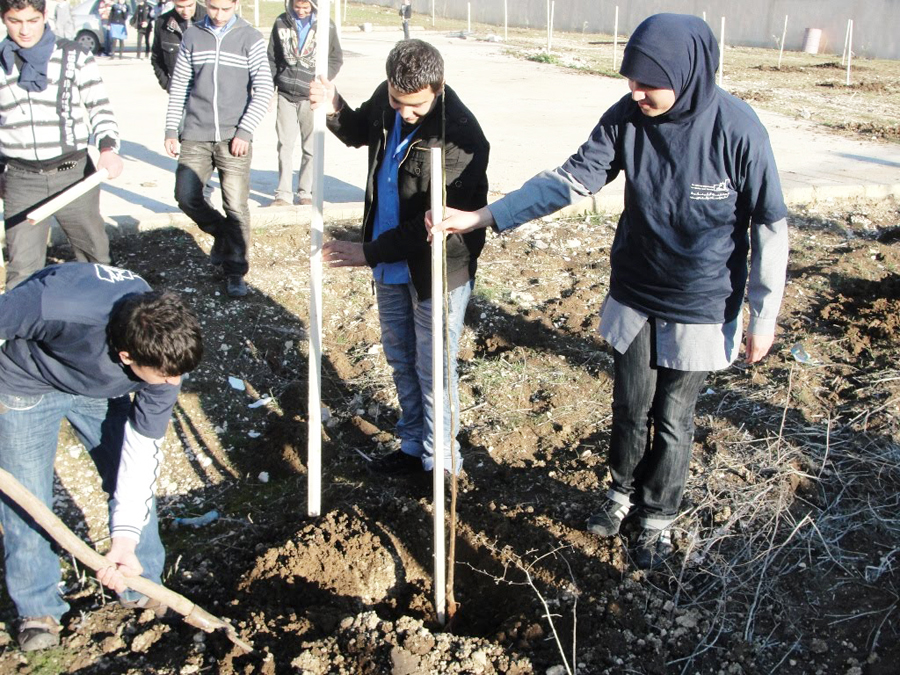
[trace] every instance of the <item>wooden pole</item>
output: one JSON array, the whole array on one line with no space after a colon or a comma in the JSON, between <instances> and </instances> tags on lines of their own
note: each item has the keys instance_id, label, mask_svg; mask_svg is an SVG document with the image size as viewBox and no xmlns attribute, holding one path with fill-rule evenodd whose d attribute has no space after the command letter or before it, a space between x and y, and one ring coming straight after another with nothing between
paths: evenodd
<instances>
[{"instance_id":1,"label":"wooden pole","mask_svg":"<svg viewBox=\"0 0 900 675\"><path fill-rule=\"evenodd\" d=\"M551 5L549 25L549 39L552 41L553 26L555 17L555 0L551 0ZM549 42L548 44L548 53L549 51Z\"/></svg>"},{"instance_id":2,"label":"wooden pole","mask_svg":"<svg viewBox=\"0 0 900 675\"><path fill-rule=\"evenodd\" d=\"M850 27L852 21L848 20L846 29L845 30L845 40L842 53L842 57L841 66L845 65L846 60L847 48L850 35Z\"/></svg>"},{"instance_id":3,"label":"wooden pole","mask_svg":"<svg viewBox=\"0 0 900 675\"><path fill-rule=\"evenodd\" d=\"M550 18L551 10L551 5L550 7L551 0L547 0L546 18L547 26L547 53L549 54L551 50L551 43L550 24L551 16Z\"/></svg>"},{"instance_id":4,"label":"wooden pole","mask_svg":"<svg viewBox=\"0 0 900 675\"><path fill-rule=\"evenodd\" d=\"M724 15L721 19L721 28L720 51L718 83L721 88L723 84L724 52L725 48L725 18Z\"/></svg>"},{"instance_id":5,"label":"wooden pole","mask_svg":"<svg viewBox=\"0 0 900 675\"><path fill-rule=\"evenodd\" d=\"M504 0L504 40L507 41L508 39L508 0Z\"/></svg>"},{"instance_id":6,"label":"wooden pole","mask_svg":"<svg viewBox=\"0 0 900 675\"><path fill-rule=\"evenodd\" d=\"M786 15L785 18L783 32L780 45L779 59L778 64L778 68L780 71L781 66L785 40L786 38L786 32L788 21L788 15Z\"/></svg>"},{"instance_id":7,"label":"wooden pole","mask_svg":"<svg viewBox=\"0 0 900 675\"><path fill-rule=\"evenodd\" d=\"M313 210L310 228L310 299L308 329L309 340L308 359L308 515L318 517L321 513L321 449L322 427L321 396L322 324L322 248L324 236L324 151L326 127L325 106L314 111L313 142ZM315 71L316 77L327 76L327 69L329 49L329 30L318 32ZM321 16L330 17L330 0L319 0L318 7Z\"/></svg>"},{"instance_id":8,"label":"wooden pole","mask_svg":"<svg viewBox=\"0 0 900 675\"><path fill-rule=\"evenodd\" d=\"M436 0L432 0L432 26L436 25L435 24L435 8Z\"/></svg>"},{"instance_id":9,"label":"wooden pole","mask_svg":"<svg viewBox=\"0 0 900 675\"><path fill-rule=\"evenodd\" d=\"M443 253L445 236L441 233L434 236L432 242L432 371L433 419L433 442L434 464L433 468L434 516L434 584L436 617L439 624L443 626L446 616L446 595L444 509L444 439L443 420L444 394L443 295ZM443 191L442 148L431 148L431 208L433 222L440 223L443 219Z\"/></svg>"},{"instance_id":10,"label":"wooden pole","mask_svg":"<svg viewBox=\"0 0 900 675\"><path fill-rule=\"evenodd\" d=\"M260 0L254 0L254 26L258 28L260 24L260 11L259 4Z\"/></svg>"},{"instance_id":11,"label":"wooden pole","mask_svg":"<svg viewBox=\"0 0 900 675\"><path fill-rule=\"evenodd\" d=\"M615 71L617 67L617 56L618 36L618 32L619 8L617 5L615 8L614 29L613 34L614 36L613 53L612 69Z\"/></svg>"},{"instance_id":12,"label":"wooden pole","mask_svg":"<svg viewBox=\"0 0 900 675\"><path fill-rule=\"evenodd\" d=\"M342 19L341 4L340 0L335 1L335 11L334 16L336 31L338 36L341 37L342 35Z\"/></svg>"},{"instance_id":13,"label":"wooden pole","mask_svg":"<svg viewBox=\"0 0 900 675\"><path fill-rule=\"evenodd\" d=\"M471 27L471 3L467 3L467 32L470 33L472 32Z\"/></svg>"},{"instance_id":14,"label":"wooden pole","mask_svg":"<svg viewBox=\"0 0 900 675\"><path fill-rule=\"evenodd\" d=\"M11 474L0 468L0 492L4 493L26 513L56 542L83 564L95 572L111 566L110 561L95 551L78 537L42 502L28 490ZM183 616L187 623L206 632L211 632L221 629L225 631L230 640L247 652L253 652L252 648L238 637L235 628L221 619L210 614L185 597L147 579L139 577L124 577L126 585L131 589L157 601Z\"/></svg>"},{"instance_id":15,"label":"wooden pole","mask_svg":"<svg viewBox=\"0 0 900 675\"><path fill-rule=\"evenodd\" d=\"M847 83L849 87L850 83L850 79L852 59L852 46L854 27L854 20L851 19L849 22L849 36L848 40L847 61Z\"/></svg>"},{"instance_id":16,"label":"wooden pole","mask_svg":"<svg viewBox=\"0 0 900 675\"><path fill-rule=\"evenodd\" d=\"M101 168L94 173L68 188L40 206L27 214L26 218L31 226L53 215L62 208L100 184L109 177L107 170Z\"/></svg>"}]
</instances>

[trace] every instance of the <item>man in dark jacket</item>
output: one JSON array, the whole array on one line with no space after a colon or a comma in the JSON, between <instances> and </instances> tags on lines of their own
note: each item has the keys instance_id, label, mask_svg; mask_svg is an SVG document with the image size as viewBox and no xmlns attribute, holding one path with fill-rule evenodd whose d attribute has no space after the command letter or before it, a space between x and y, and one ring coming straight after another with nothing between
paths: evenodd
<instances>
[{"instance_id":1,"label":"man in dark jacket","mask_svg":"<svg viewBox=\"0 0 900 675\"><path fill-rule=\"evenodd\" d=\"M151 63L159 83L164 90L168 91L169 84L175 65L184 32L195 23L203 20L206 15L205 7L194 0L176 0L174 8L160 15L154 25L154 34L151 52Z\"/></svg>"},{"instance_id":2,"label":"man in dark jacket","mask_svg":"<svg viewBox=\"0 0 900 675\"><path fill-rule=\"evenodd\" d=\"M297 191L300 205L311 205L313 137L313 116L309 103L309 85L315 76L316 40L318 25L317 4L311 0L285 0L286 11L277 18L273 26L267 54L270 68L278 95L276 126L278 141L279 180L272 206L286 206L294 203L292 158L298 134L301 141L302 156L298 179ZM333 22L328 19L329 37L328 80L333 79L341 69L343 57L336 28Z\"/></svg>"},{"instance_id":3,"label":"man in dark jacket","mask_svg":"<svg viewBox=\"0 0 900 675\"><path fill-rule=\"evenodd\" d=\"M767 131L749 106L714 84L720 49L707 23L694 16L658 13L640 24L629 39L620 71L632 91L605 112L585 143L559 168L538 174L519 189L473 214L453 214L437 228L446 232L467 232L491 225L501 232L555 211L600 190L621 171L625 173L625 205L612 247L610 289L601 311L599 332L614 349L614 379L609 464L612 484L598 511L587 520L587 530L603 537L617 536L624 517L635 514L641 528L634 557L638 568L656 568L675 551L670 538L689 472L697 398L708 371L725 369L738 358L743 326L743 302L746 288L750 311L744 358L749 363L759 362L771 348L784 287L788 247L787 212Z\"/></svg>"},{"instance_id":4,"label":"man in dark jacket","mask_svg":"<svg viewBox=\"0 0 900 675\"><path fill-rule=\"evenodd\" d=\"M144 42L144 55L150 55L150 36L153 29L153 14L155 10L155 6L148 0L139 0L135 8L135 12L131 20L132 25L136 30L138 35L137 48L137 54L138 58L142 58L141 42Z\"/></svg>"},{"instance_id":5,"label":"man in dark jacket","mask_svg":"<svg viewBox=\"0 0 900 675\"><path fill-rule=\"evenodd\" d=\"M313 83L309 96L314 108L325 105L330 130L343 142L352 147L368 146L369 166L362 233L363 243L336 241L326 243L322 253L331 266L372 266L385 356L392 368L402 413L396 429L401 449L374 462L371 469L386 474L415 473L433 470L435 443L443 449L446 469L463 467L458 445L451 431L450 394L458 412L456 357L466 307L474 284L477 260L484 243L484 231L448 237L446 274L449 293L449 336L445 366L444 417L444 438L434 441L433 422L430 249L423 226L430 199L430 148L443 147L447 204L457 208L475 208L486 203L489 146L476 119L444 81L444 62L435 47L418 39L398 42L387 58L387 78L357 110L350 109L328 81ZM442 137L442 116L446 130Z\"/></svg>"}]
</instances>

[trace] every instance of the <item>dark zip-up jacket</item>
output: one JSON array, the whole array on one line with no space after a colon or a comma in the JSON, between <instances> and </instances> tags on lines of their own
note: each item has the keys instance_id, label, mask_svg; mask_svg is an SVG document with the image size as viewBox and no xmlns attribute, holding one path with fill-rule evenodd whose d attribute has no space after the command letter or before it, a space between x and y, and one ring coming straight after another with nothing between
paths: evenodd
<instances>
[{"instance_id":1,"label":"dark zip-up jacket","mask_svg":"<svg viewBox=\"0 0 900 675\"><path fill-rule=\"evenodd\" d=\"M167 91L183 37L184 31L189 27L188 22L173 9L162 14L154 23L154 35L151 50L151 63L160 86ZM198 2L190 25L202 21L206 16L206 11L204 5Z\"/></svg>"},{"instance_id":2,"label":"dark zip-up jacket","mask_svg":"<svg viewBox=\"0 0 900 675\"><path fill-rule=\"evenodd\" d=\"M368 146L369 164L362 229L366 261L371 268L380 263L406 261L420 302L431 298L431 255L423 217L430 206L431 148L442 146L442 104L445 109L444 163L447 206L466 211L474 211L486 205L488 189L487 172L489 145L476 119L450 87L445 86L444 94L438 98L433 109L422 121L399 166L397 184L399 195L400 223L372 241L376 202L377 173L384 157L384 149L395 120L395 112L389 104L387 82L383 82L369 99L354 111L341 99L336 113L328 118L328 128L346 145L354 147ZM454 234L447 238L447 276L449 289L454 289L474 278L480 253L485 242L485 231L481 229L462 235Z\"/></svg>"},{"instance_id":3,"label":"dark zip-up jacket","mask_svg":"<svg viewBox=\"0 0 900 675\"><path fill-rule=\"evenodd\" d=\"M267 55L275 86L280 95L295 103L309 98L309 86L315 75L316 39L318 28L318 20L313 21L302 46L298 44L298 36L294 17L285 11L276 19L272 29ZM329 20L329 52L327 74L329 80L334 79L343 64L343 55L335 24Z\"/></svg>"}]
</instances>

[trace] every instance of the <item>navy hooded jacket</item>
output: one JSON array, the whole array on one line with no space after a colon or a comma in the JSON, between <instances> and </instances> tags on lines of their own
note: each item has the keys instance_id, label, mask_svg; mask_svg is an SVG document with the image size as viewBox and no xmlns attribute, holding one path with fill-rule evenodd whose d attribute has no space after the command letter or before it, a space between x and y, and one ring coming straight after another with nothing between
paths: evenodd
<instances>
[{"instance_id":1,"label":"navy hooded jacket","mask_svg":"<svg viewBox=\"0 0 900 675\"><path fill-rule=\"evenodd\" d=\"M787 214L768 134L749 105L715 86L715 74L719 56L718 45L708 25L696 16L659 14L646 19L628 40L622 73L629 77L628 64L636 61L635 50L664 72L677 96L672 109L657 117L646 117L628 94L605 113L588 140L561 168L593 194L624 170L626 178L625 204L611 252L610 294L619 302L651 316L682 323L724 323L737 318L747 282L750 222L774 224Z\"/></svg>"}]
</instances>

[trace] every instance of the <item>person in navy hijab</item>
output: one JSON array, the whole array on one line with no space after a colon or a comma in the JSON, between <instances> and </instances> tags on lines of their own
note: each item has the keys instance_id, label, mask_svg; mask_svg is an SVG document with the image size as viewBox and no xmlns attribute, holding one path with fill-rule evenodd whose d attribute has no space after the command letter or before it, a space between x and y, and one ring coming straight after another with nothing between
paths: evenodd
<instances>
[{"instance_id":1,"label":"person in navy hijab","mask_svg":"<svg viewBox=\"0 0 900 675\"><path fill-rule=\"evenodd\" d=\"M715 85L719 47L711 30L702 19L687 15L657 14L640 23L626 46L621 69L631 91L605 112L588 139L561 167L541 173L498 201L473 213L454 212L439 226L426 222L431 229L455 234L492 225L499 233L577 202L596 192L622 172L625 176L625 203L612 248L609 290L602 308L599 332L614 349L614 382L609 463L611 484L596 513L587 520L587 530L602 537L616 536L625 517L635 516L640 527L633 558L639 568L656 568L675 552L671 537L688 475L697 398L709 371L727 368L737 359L741 343L745 290L749 307L749 325L744 347L747 363L758 363L772 346L785 280L788 246L786 210L773 154L765 128L748 105Z\"/></svg>"}]
</instances>

